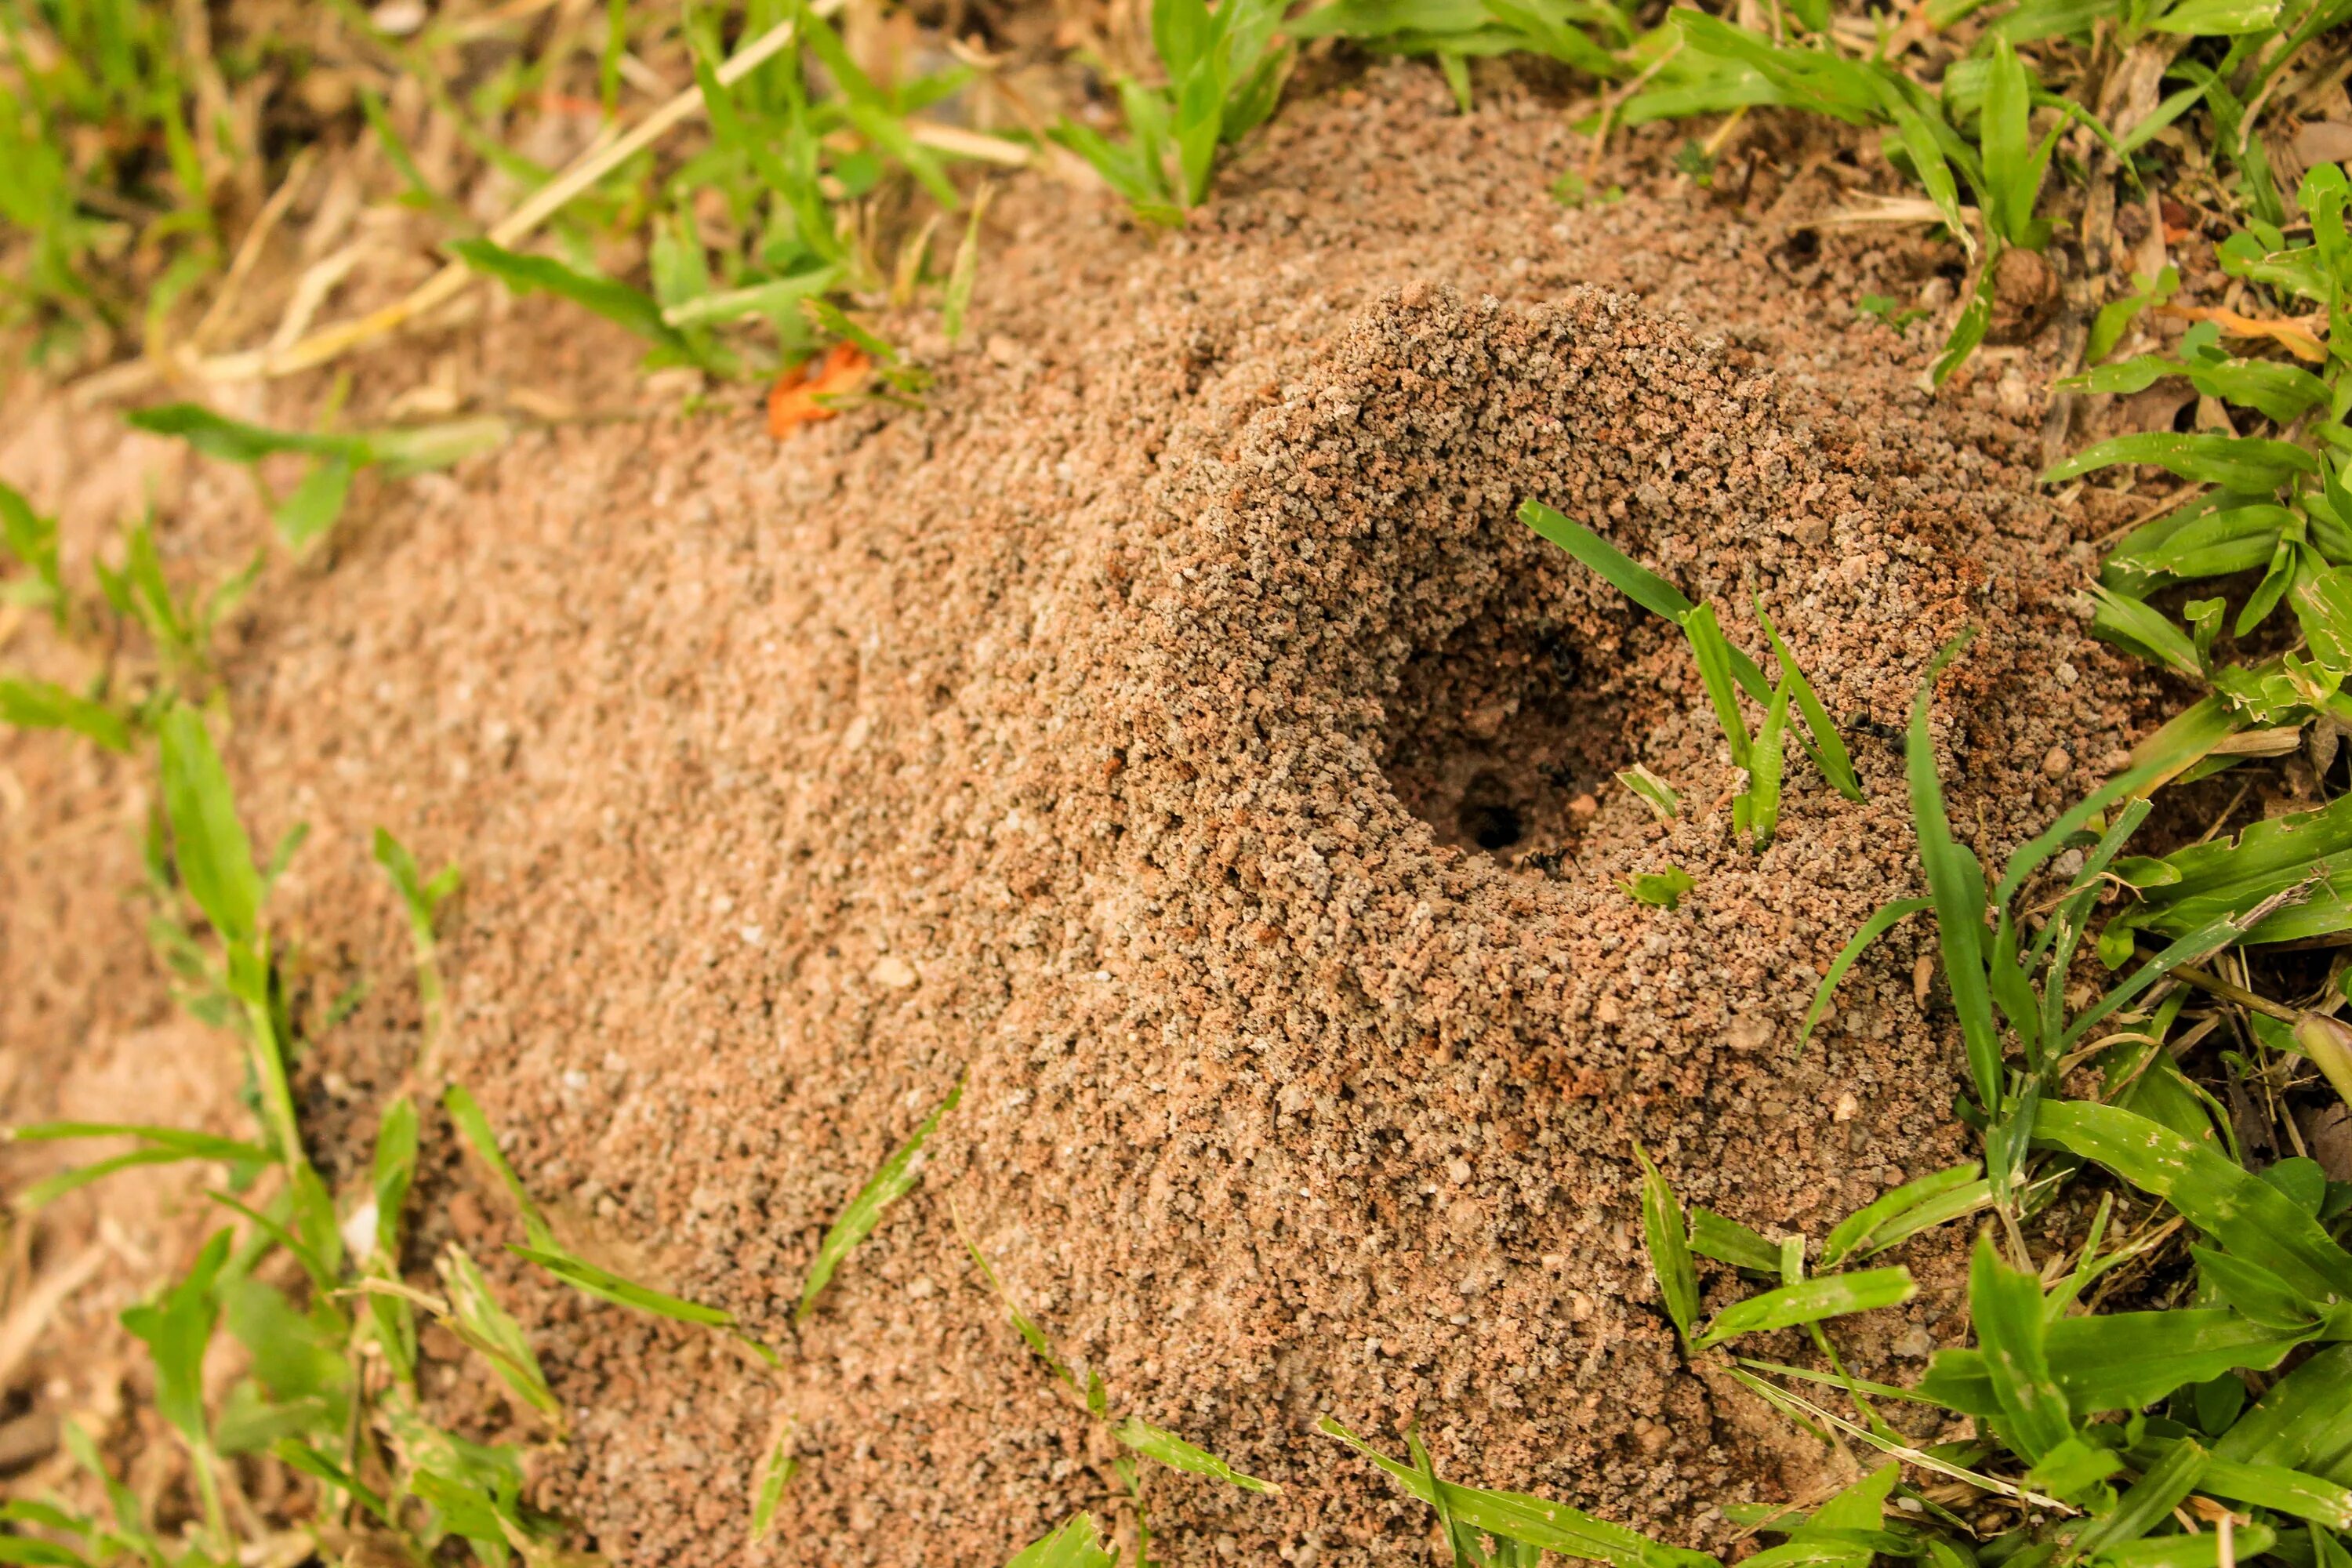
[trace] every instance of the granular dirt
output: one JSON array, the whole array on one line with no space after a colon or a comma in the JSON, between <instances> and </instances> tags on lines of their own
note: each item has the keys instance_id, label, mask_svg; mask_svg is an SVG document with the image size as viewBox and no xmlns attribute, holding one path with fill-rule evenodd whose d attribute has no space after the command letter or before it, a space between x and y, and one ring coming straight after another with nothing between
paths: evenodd
<instances>
[{"instance_id":1,"label":"granular dirt","mask_svg":"<svg viewBox=\"0 0 2352 1568\"><path fill-rule=\"evenodd\" d=\"M1697 189L1643 143L1623 201L1565 208L1544 191L1586 148L1545 103L1497 79L1458 117L1433 73L1402 66L1286 110L1181 234L1139 234L1101 200L1024 183L1003 205L973 344L917 343L941 371L923 412L866 410L771 444L751 409L530 433L494 458L386 496L318 563L283 576L227 658L232 760L259 836L313 823L279 906L321 994L364 972L375 993L300 1068L308 1123L346 1181L416 1046L398 930L363 844L378 821L468 878L445 933L454 1010L448 1054L577 1247L740 1315L785 1352L782 1394L707 1339L499 1271L576 1423L538 1488L618 1563L993 1563L1078 1507L1129 1528L1104 1436L1028 1358L956 1239L950 1205L1023 1306L1112 1401L1287 1488L1272 1499L1172 1475L1151 1480L1155 1550L1166 1563L1370 1563L1422 1550L1429 1515L1311 1427L1327 1412L1388 1446L1416 1417L1450 1477L1541 1492L1685 1541L1723 1541L1717 1503L1802 1491L1826 1462L1722 1378L1683 1371L1641 1253L1633 1149L1638 1137L1692 1203L1813 1237L1888 1185L1962 1158L1958 1047L1938 984L1914 993L1925 934L1900 931L1860 967L1801 1056L1795 1029L1826 963L1874 905L1916 888L1898 727L1934 649L1967 625L1985 628L1936 709L1956 821L1987 855L2023 838L2119 756L2146 715L2064 602L2086 555L2042 496L2038 350L1989 352L1938 399L1919 386L1929 345L1855 314L1862 291L1916 298L1957 259L1927 241L1806 227L1870 166L1756 144L1746 180ZM34 799L0 848L0 1014L21 1070L10 1112L45 1111L75 1037L155 1026L168 1008L118 895L137 858L58 840L65 821L138 822L131 773L41 740L9 738L0 754ZM1869 800L1847 803L1793 755L1780 839L1760 856L1730 841L1730 763L1681 639L1512 521L1528 495L1585 520L1720 612L1733 638L1760 656L1759 596L1850 738ZM960 1079L920 1189L850 1261L810 1323L792 1323L801 1275L841 1203ZM1961 1326L1949 1241L1915 1246L1921 1298L1841 1331L1860 1363L1892 1371ZM489 1258L512 1219L448 1160L427 1180L415 1259L452 1234ZM752 1466L780 1413L803 1461L769 1544L742 1546ZM483 1436L530 1431L453 1353L427 1383ZM1620 880L1678 865L1696 886L1671 911L1633 902ZM1638 761L1682 794L1666 826L1611 775Z\"/></svg>"}]
</instances>

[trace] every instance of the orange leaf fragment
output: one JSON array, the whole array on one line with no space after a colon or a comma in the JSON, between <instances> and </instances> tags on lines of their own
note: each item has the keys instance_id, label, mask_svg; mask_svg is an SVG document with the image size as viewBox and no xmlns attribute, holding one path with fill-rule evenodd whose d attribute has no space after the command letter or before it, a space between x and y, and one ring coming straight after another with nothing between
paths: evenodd
<instances>
[{"instance_id":1,"label":"orange leaf fragment","mask_svg":"<svg viewBox=\"0 0 2352 1568\"><path fill-rule=\"evenodd\" d=\"M781 439L799 426L833 418L839 412L818 399L854 392L863 384L872 367L869 356L849 342L836 342L821 356L813 356L782 374L770 391L767 407L768 427L772 437Z\"/></svg>"}]
</instances>

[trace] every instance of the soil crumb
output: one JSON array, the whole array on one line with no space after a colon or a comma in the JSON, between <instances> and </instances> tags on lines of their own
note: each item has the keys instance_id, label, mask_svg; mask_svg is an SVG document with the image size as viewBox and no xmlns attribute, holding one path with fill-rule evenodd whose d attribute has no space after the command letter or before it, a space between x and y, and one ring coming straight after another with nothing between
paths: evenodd
<instances>
[{"instance_id":1,"label":"soil crumb","mask_svg":"<svg viewBox=\"0 0 2352 1568\"><path fill-rule=\"evenodd\" d=\"M364 846L378 822L467 877L444 936L454 1005L448 1052L573 1245L736 1313L786 1353L783 1394L705 1339L499 1271L576 1423L537 1489L618 1563L996 1563L1076 1508L1127 1521L1108 1439L1031 1361L957 1240L950 1205L1024 1310L1129 1414L1173 1429L1287 1490L1270 1499L1172 1474L1151 1479L1153 1550L1168 1563L1370 1564L1424 1548L1428 1513L1312 1427L1327 1412L1387 1446L1416 1418L1449 1478L1539 1492L1686 1541L1720 1540L1719 1503L1788 1495L1820 1461L1734 1390L1683 1372L1641 1250L1632 1142L1640 1138L1690 1202L1813 1237L1889 1185L1962 1158L1957 1043L1939 982L1914 996L1915 932L1882 944L1801 1057L1795 1031L1821 973L1864 915L1916 882L1898 728L1933 651L1964 626L1984 628L1936 708L1956 821L1988 856L2034 831L2133 738L2129 686L2064 604L2079 562L2066 520L2037 494L2039 397L2009 386L2034 350L1991 351L1939 399L1920 387L1927 349L1853 310L1866 289L1915 297L1949 259L1930 245L1804 227L1838 185L1712 191L1637 161L1623 201L1569 209L1544 193L1585 146L1542 100L1501 82L1457 116L1436 73L1402 66L1287 110L1182 233L1142 235L1101 199L1024 183L1004 200L971 342L916 343L941 372L924 411L862 411L772 443L754 410L536 431L460 475L393 492L263 601L229 658L232 759L259 839L313 824L280 895L323 985L365 973L371 998L301 1066L307 1115L338 1178L359 1180L374 1116L415 1050L402 937ZM32 794L0 858L0 1026L27 1058L162 1025L170 999L140 967L127 769L13 737L0 755ZM1731 767L1681 638L1513 521L1531 495L1584 521L1720 612L1733 638L1762 657L1761 603L1845 730L1870 798L1843 800L1793 751L1780 837L1760 856L1730 839ZM840 1205L960 1079L923 1180L796 1330L798 1282ZM1846 1336L1864 1366L1923 1353L1960 1289L1948 1251L1917 1246L1922 1297ZM513 1218L454 1164L428 1173L415 1262L451 1234L492 1257ZM781 1413L803 1463L766 1545L742 1546L752 1469ZM530 1428L448 1364L427 1384L488 1436ZM1636 904L1620 881L1676 865L1696 884L1674 910ZM1666 825L1612 775L1639 762L1682 795ZM55 1066L17 1084L15 1112L56 1100Z\"/></svg>"}]
</instances>

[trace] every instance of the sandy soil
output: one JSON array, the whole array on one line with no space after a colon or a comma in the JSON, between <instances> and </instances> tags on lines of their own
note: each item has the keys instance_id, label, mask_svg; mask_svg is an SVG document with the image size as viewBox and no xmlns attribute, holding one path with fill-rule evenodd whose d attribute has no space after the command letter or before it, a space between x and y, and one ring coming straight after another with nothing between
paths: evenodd
<instances>
[{"instance_id":1,"label":"sandy soil","mask_svg":"<svg viewBox=\"0 0 2352 1568\"><path fill-rule=\"evenodd\" d=\"M1170 1563L1382 1562L1428 1538L1427 1513L1310 1428L1326 1411L1385 1442L1414 1416L1453 1477L1539 1491L1692 1541L1720 1537L1714 1504L1802 1489L1822 1462L1723 1382L1683 1372L1641 1257L1631 1144L1642 1139L1690 1201L1813 1236L1887 1185L1962 1157L1957 1040L1916 932L1884 943L1800 1060L1794 1031L1820 972L1867 910L1914 884L1896 727L1934 647L1966 624L1986 627L1937 707L1958 822L1986 854L2003 851L2118 760L2144 713L2065 604L2093 531L2039 495L2043 342L1987 353L1939 399L1919 389L1934 324L1904 340L1853 310L1859 293L1947 297L1958 256L1898 231L1846 237L1809 225L1885 168L1757 133L1699 190L1642 142L1623 201L1569 209L1544 193L1585 144L1499 75L1462 118L1432 71L1403 66L1288 108L1185 233L1139 234L1103 200L1023 183L1004 200L971 341L915 342L941 373L925 412L866 411L772 443L751 405L536 430L463 471L376 492L320 558L275 570L226 655L231 757L259 837L313 824L280 897L307 1007L365 975L371 996L300 1067L323 1161L348 1180L416 1044L404 937L365 846L379 821L468 879L447 923L452 1059L578 1247L735 1310L787 1351L780 1386L696 1337L502 1271L579 1429L539 1486L618 1563L736 1562L761 1440L789 1412L803 1467L761 1562L994 1563L1076 1507L1122 1518L1108 1440L1028 1359L955 1238L951 1205L1028 1312L1134 1413L1288 1488L1271 1500L1172 1476L1151 1487L1158 1548ZM111 1074L197 1070L138 926L140 770L39 738L0 737L0 1005L10 1120L95 1108ZM1681 640L1511 521L1530 494L1586 520L1717 610L1756 654L1759 595L1848 734L1871 799L1846 803L1794 756L1780 840L1760 857L1730 842L1728 763ZM175 560L223 562L259 535L242 479L45 405L0 452L84 549L154 474ZM960 1078L922 1188L857 1255L804 1329L789 1321L803 1269L839 1205ZM158 1177L60 1325L86 1348L194 1235ZM577 322L501 305L455 347L477 386L557 338L575 385L622 383L631 349ZM1921 1245L1922 1297L1843 1336L1862 1363L1894 1372L1960 1328L1953 1255ZM511 1216L445 1157L419 1199L417 1262L442 1236L511 1239ZM117 1364L37 1353L10 1410L120 1410ZM436 1386L486 1436L530 1428L448 1365ZM1664 828L1610 773L1641 761L1682 792L1685 815ZM211 1041L215 1081L156 1094L232 1127L230 1047ZM1618 879L1676 864L1698 885L1674 912L1634 904ZM64 1205L39 1260L63 1268L113 1199Z\"/></svg>"}]
</instances>

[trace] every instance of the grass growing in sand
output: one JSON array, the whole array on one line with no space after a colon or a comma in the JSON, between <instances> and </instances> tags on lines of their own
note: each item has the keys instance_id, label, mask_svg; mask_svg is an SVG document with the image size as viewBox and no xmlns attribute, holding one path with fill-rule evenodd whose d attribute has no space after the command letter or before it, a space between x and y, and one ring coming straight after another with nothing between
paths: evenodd
<instances>
[{"instance_id":1,"label":"grass growing in sand","mask_svg":"<svg viewBox=\"0 0 2352 1568\"><path fill-rule=\"evenodd\" d=\"M1807 1035L1867 945L1901 920L1933 913L1984 1157L1898 1186L1817 1237L1769 1237L1681 1202L1645 1150L1633 1149L1660 1308L1685 1352L1829 1442L1887 1458L1838 1494L1732 1517L1780 1538L1759 1564L2221 1568L2264 1555L2296 1568L2352 1568L2352 1258L2340 1244L2352 1194L2301 1153L2254 1166L2222 1093L2269 1109L2352 1081L2343 967L2314 979L2263 952L2352 931L2352 815L2340 801L2159 857L2127 855L2156 792L2352 726L2352 377L2345 337L2352 186L2326 163L2283 188L2265 130L2338 87L2347 0L1948 0L1867 16L1807 0L1722 15L1575 0L1344 0L1317 7L1158 0L1150 12L1158 73L1115 73L1123 139L1079 122L984 134L933 112L985 87L989 60L876 69L825 6L759 0L724 14L433 17L330 6L300 61L219 8L58 0L0 8L0 203L14 261L5 311L35 363L215 382L323 363L444 306L471 278L555 295L635 331L654 367L762 378L830 343L879 396L919 396L923 369L853 315L933 299L957 337L981 268L977 202L956 167L1028 163L1048 138L1079 155L1142 216L1171 223L1211 197L1217 158L1276 110L1293 60L1325 39L1434 58L1466 108L1473 58L1525 52L1596 84L1578 120L1598 154L1619 126L1721 116L1677 165L1704 183L1747 118L1783 109L1865 129L1921 197L1877 203L1855 221L1940 227L1969 259L1934 379L1953 375L1991 329L2007 257L2045 252L2062 219L2112 249L2115 205L2175 192L2228 224L2229 307L2179 305L2178 272L2100 279L2072 391L2127 395L2175 377L2210 402L2202 428L2120 436L2053 468L2053 484L2151 466L2187 482L2100 567L2095 629L2209 692L1989 879L1945 805L1928 719L1937 663L1912 709L1906 756L1926 893L1880 910L1821 981ZM6 599L104 652L87 688L0 678L0 722L65 730L154 763L153 933L191 1010L240 1039L256 1110L251 1137L78 1122L18 1129L20 1140L127 1140L128 1147L16 1194L24 1213L120 1169L184 1161L216 1168L224 1223L187 1272L122 1319L152 1356L156 1413L183 1454L195 1520L174 1533L77 1430L64 1439L106 1504L7 1503L0 1561L198 1565L301 1551L560 1563L566 1527L525 1502L523 1452L435 1426L415 1387L420 1321L439 1324L560 1442L567 1410L489 1273L454 1243L424 1269L404 1255L415 1173L440 1124L404 1094L383 1109L365 1191L337 1200L309 1161L288 1071L307 1026L289 1011L268 894L300 837L257 861L217 753L213 630L254 584L264 553L201 594L173 585L143 521L81 594L61 571L55 525L0 486ZM373 146L450 266L385 313L310 330L298 278L243 357L226 354L263 239L316 167L268 156L272 72L299 65L328 79L329 110ZM1842 735L1759 602L1771 677L1720 618L1580 525L1530 501L1525 521L1686 636L1738 780L1728 830L1760 854L1779 828L1789 734L1837 792L1862 798ZM442 1083L437 912L456 889L381 830L374 844L409 926L425 1023L415 1081L513 1203L523 1259L592 1298L717 1332L765 1378L789 1355L723 1309L616 1273L559 1238L464 1086ZM264 494L283 545L299 551L332 529L362 469L420 472L503 438L495 418L361 431L277 431L173 402L133 418L231 463L299 462L286 495ZM1653 1568L1715 1562L1545 1499L1444 1481L1413 1428L1401 1458L1328 1418L1320 1427L1426 1504L1456 1563L1530 1563L1546 1553ZM1834 1341L1839 1318L1905 1300L1909 1273L1867 1262L1923 1230L1981 1216L1968 1282L1974 1348L1944 1351L1910 1389L1852 1377ZM1063 1359L971 1249L1020 1338L1114 1444L1140 1563L1151 1548L1146 1465L1275 1492L1173 1431L1113 1412L1108 1390ZM906 1194L960 1083L855 1194L820 1244L792 1314L798 1321ZM266 1453L314 1489L299 1531L263 1521L235 1489L233 1460ZM560 168L515 151L522 126L566 97L591 106L599 132ZM782 1416L750 1482L749 1539L769 1536L799 1460ZM1094 1516L1081 1512L1013 1559L1017 1568L1109 1563ZM1743 1335L1799 1327L1822 1364L1804 1369L1739 1354ZM2141 323L2196 315L2176 347L2103 363ZM1631 879L1631 896L1671 911L1697 884L1672 866ZM241 1345L251 1371L208 1398L202 1363L220 1338ZM1638 768L1620 779L1669 822L1690 812L1675 786ZM514 46L486 77L459 71L468 44ZM466 195L494 174L509 191L494 221ZM944 276L932 257L946 219L969 213ZM1859 307L1901 331L1906 302L1872 295ZM1700 1259L1727 1301L1706 1310ZM708 135L656 146L688 119Z\"/></svg>"}]
</instances>

